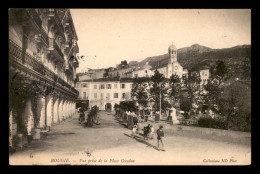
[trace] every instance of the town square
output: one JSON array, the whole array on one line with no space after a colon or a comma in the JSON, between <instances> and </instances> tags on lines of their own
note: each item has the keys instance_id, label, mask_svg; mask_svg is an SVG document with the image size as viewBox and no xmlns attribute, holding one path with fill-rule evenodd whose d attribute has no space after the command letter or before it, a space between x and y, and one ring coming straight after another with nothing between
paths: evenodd
<instances>
[{"instance_id":1,"label":"town square","mask_svg":"<svg viewBox=\"0 0 260 174\"><path fill-rule=\"evenodd\" d=\"M9 165L120 165L127 166L146 165L150 166L159 165L251 165L251 11L247 9L91 9L39 8L10 8L9 13Z\"/></svg>"}]
</instances>

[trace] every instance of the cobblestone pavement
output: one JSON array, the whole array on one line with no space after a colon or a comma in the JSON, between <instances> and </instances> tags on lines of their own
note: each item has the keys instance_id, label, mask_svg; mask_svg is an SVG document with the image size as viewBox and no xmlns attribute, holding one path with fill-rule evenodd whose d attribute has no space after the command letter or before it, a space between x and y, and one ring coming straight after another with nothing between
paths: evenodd
<instances>
[{"instance_id":1,"label":"cobblestone pavement","mask_svg":"<svg viewBox=\"0 0 260 174\"><path fill-rule=\"evenodd\" d=\"M131 130L125 127L123 123L116 119L113 113L107 113L100 110L99 115L101 125L95 125L89 129L79 124L77 118L70 118L59 124L51 127L51 130L45 137L38 141L33 141L29 147L10 156L10 165L26 165L30 164L43 165L62 165L66 164L71 165L249 165L251 162L251 146L233 144L225 142L219 142L210 140L186 137L170 135L166 135L164 143L166 151L160 151L156 148L157 142L156 138L144 141L140 131L137 138L131 138Z\"/></svg>"}]
</instances>

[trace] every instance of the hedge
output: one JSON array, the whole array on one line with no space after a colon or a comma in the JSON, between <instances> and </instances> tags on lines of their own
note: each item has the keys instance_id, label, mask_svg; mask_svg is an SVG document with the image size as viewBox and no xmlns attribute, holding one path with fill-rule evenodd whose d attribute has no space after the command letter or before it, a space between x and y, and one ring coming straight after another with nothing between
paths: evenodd
<instances>
[{"instance_id":1,"label":"hedge","mask_svg":"<svg viewBox=\"0 0 260 174\"><path fill-rule=\"evenodd\" d=\"M222 129L226 129L226 122L223 120L218 119L214 119L210 117L201 117L203 118L199 118L198 122L198 126L202 127L213 128Z\"/></svg>"}]
</instances>

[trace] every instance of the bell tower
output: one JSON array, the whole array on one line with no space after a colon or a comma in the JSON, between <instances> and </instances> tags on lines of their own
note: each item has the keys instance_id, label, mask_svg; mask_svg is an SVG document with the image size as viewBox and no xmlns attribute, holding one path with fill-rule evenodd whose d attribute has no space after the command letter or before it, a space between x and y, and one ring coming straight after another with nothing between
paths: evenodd
<instances>
[{"instance_id":1,"label":"bell tower","mask_svg":"<svg viewBox=\"0 0 260 174\"><path fill-rule=\"evenodd\" d=\"M170 45L168 49L169 57L169 63L177 62L177 49L175 45L173 45L173 41L171 47Z\"/></svg>"}]
</instances>

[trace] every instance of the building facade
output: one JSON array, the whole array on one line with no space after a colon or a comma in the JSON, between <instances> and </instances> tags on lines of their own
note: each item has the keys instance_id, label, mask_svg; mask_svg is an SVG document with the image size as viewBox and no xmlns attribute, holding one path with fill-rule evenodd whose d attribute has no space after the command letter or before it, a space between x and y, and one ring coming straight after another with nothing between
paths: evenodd
<instances>
[{"instance_id":1,"label":"building facade","mask_svg":"<svg viewBox=\"0 0 260 174\"><path fill-rule=\"evenodd\" d=\"M49 130L52 125L73 116L76 112L75 106L75 102L78 97L78 92L75 88L76 70L79 64L76 55L79 51L77 43L77 36L69 9L10 9L9 12L9 99L9 109L10 129L9 133L10 143L12 147L12 138L18 134L22 134L24 136L33 135L34 129Z\"/></svg>"},{"instance_id":2,"label":"building facade","mask_svg":"<svg viewBox=\"0 0 260 174\"><path fill-rule=\"evenodd\" d=\"M210 73L209 70L210 69L203 69L199 71L200 75L201 81L202 84L206 84L209 78Z\"/></svg>"},{"instance_id":3,"label":"building facade","mask_svg":"<svg viewBox=\"0 0 260 174\"><path fill-rule=\"evenodd\" d=\"M133 83L131 79L119 79L121 80L114 78L106 78L102 79L84 80L76 83L76 88L79 92L79 100L89 100L89 105L90 107L94 106L98 106L100 110L109 110L113 111L115 106L113 105L118 104L122 101L131 101L131 93L132 85Z\"/></svg>"},{"instance_id":4,"label":"building facade","mask_svg":"<svg viewBox=\"0 0 260 174\"><path fill-rule=\"evenodd\" d=\"M104 77L105 69L92 69L88 71L87 74L93 79L99 79Z\"/></svg>"},{"instance_id":5,"label":"building facade","mask_svg":"<svg viewBox=\"0 0 260 174\"><path fill-rule=\"evenodd\" d=\"M154 71L151 70L146 68L140 68L142 69L135 70L132 72L131 73L131 78L148 77L152 77L154 75Z\"/></svg>"},{"instance_id":6,"label":"building facade","mask_svg":"<svg viewBox=\"0 0 260 174\"><path fill-rule=\"evenodd\" d=\"M128 68L118 69L112 69L112 70L108 72L109 77L112 78L116 77L127 78L127 74L132 72L134 69L133 67L126 67Z\"/></svg>"}]
</instances>

